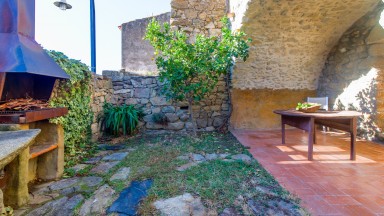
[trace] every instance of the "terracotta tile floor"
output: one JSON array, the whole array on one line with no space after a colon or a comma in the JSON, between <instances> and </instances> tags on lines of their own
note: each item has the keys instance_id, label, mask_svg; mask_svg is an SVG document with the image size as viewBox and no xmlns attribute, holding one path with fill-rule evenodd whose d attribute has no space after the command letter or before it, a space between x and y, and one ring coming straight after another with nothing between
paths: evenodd
<instances>
[{"instance_id":1,"label":"terracotta tile floor","mask_svg":"<svg viewBox=\"0 0 384 216\"><path fill-rule=\"evenodd\" d=\"M307 134L301 130L293 129L286 130L286 145L281 145L281 132L276 130L274 131L258 131L236 130L232 132L243 145L250 147L250 151L257 160L289 191L299 196L303 200L302 205L308 209L313 215L356 215L360 216L371 215L384 215L384 145L371 142L358 140L357 145L357 157L356 161L349 161L349 136L339 133L330 132L326 133L319 131L317 133L317 144L314 145L314 161L307 161Z\"/></svg>"}]
</instances>

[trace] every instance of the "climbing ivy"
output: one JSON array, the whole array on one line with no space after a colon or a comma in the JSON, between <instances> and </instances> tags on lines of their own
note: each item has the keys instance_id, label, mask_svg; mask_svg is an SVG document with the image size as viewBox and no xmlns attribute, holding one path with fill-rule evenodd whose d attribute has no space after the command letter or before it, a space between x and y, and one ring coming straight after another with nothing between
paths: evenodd
<instances>
[{"instance_id":1,"label":"climbing ivy","mask_svg":"<svg viewBox=\"0 0 384 216\"><path fill-rule=\"evenodd\" d=\"M91 73L88 68L88 66L78 60L70 59L67 56L60 52L54 51L47 51L48 53L68 75L71 75L69 80L60 80L55 87L55 91L50 100L50 105L53 107L67 107L69 111L67 115L57 118L51 120L51 122L62 125L65 132L64 136L65 138L65 153L66 161L76 161L82 157L80 156L86 154L90 142L91 128L93 117L93 113L90 106L91 100Z\"/></svg>"}]
</instances>

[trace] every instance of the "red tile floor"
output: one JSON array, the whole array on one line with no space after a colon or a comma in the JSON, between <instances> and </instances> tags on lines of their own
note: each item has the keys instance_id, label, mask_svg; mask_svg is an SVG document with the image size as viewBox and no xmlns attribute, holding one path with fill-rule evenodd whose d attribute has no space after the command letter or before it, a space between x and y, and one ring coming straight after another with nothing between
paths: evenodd
<instances>
[{"instance_id":1,"label":"red tile floor","mask_svg":"<svg viewBox=\"0 0 384 216\"><path fill-rule=\"evenodd\" d=\"M237 130L231 131L242 144L249 147L252 154L286 189L300 197L302 201L302 205L314 215L356 215L360 216L371 215L384 215L384 145L366 141L357 140L357 161L349 161L349 136L339 133L317 131L317 142L314 146L314 161L307 161L307 133L297 129L288 129L286 133L286 145L281 144L281 134L280 130L268 131L257 131Z\"/></svg>"}]
</instances>

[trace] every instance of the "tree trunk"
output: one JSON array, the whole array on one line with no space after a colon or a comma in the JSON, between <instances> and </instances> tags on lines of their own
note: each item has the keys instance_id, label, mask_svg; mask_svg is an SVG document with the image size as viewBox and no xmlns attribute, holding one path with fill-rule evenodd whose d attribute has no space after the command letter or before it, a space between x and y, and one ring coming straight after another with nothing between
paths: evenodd
<instances>
[{"instance_id":1,"label":"tree trunk","mask_svg":"<svg viewBox=\"0 0 384 216\"><path fill-rule=\"evenodd\" d=\"M189 113L189 119L192 124L193 136L196 137L197 135L197 131L195 122L192 109L193 102L193 98L188 98L188 102L189 106L188 105Z\"/></svg>"}]
</instances>

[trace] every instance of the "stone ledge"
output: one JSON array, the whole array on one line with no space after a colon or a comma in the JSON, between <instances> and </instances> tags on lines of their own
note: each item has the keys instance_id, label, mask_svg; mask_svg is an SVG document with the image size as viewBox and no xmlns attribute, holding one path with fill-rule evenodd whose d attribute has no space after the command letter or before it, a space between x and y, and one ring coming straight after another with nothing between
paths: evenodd
<instances>
[{"instance_id":1,"label":"stone ledge","mask_svg":"<svg viewBox=\"0 0 384 216\"><path fill-rule=\"evenodd\" d=\"M33 129L33 130L11 131L3 132L5 131L0 131L0 149L2 149L0 152L0 168L2 168L13 160L17 155L31 144L34 139L39 134L41 130L39 129Z\"/></svg>"}]
</instances>

